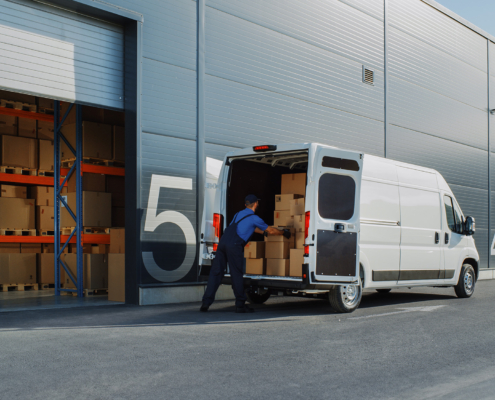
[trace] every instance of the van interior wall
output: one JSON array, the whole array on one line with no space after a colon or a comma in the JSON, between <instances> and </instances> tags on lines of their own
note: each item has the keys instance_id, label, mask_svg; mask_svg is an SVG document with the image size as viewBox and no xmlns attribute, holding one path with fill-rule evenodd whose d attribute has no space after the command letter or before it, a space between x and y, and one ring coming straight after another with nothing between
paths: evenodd
<instances>
[{"instance_id":1,"label":"van interior wall","mask_svg":"<svg viewBox=\"0 0 495 400\"><path fill-rule=\"evenodd\" d=\"M269 164L260 163L247 160L234 160L231 165L230 185L227 192L227 225L231 222L236 213L244 209L244 200L247 194L253 194L260 198L259 207L257 213L268 225L273 225L274 220L275 200L275 195L280 194L281 182L281 175L284 174L306 172L306 168L292 169L277 166L273 167ZM262 235L256 234L252 238L253 241L263 241Z\"/></svg>"}]
</instances>

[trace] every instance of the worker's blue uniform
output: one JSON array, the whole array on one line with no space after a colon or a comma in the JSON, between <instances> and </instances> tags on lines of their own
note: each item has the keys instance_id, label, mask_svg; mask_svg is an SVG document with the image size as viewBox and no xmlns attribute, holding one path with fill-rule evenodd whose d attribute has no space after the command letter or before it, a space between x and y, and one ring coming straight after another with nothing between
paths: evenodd
<instances>
[{"instance_id":1,"label":"worker's blue uniform","mask_svg":"<svg viewBox=\"0 0 495 400\"><path fill-rule=\"evenodd\" d=\"M210 306L214 301L216 292L222 281L226 270L227 264L229 264L233 290L236 300L236 307L243 308L246 301L246 297L243 284L244 252L244 247L254 232L256 226L264 232L269 226L259 217L255 215L253 210L246 208L235 215L231 224L227 227L220 240L210 273L206 290L203 299L203 305Z\"/></svg>"}]
</instances>

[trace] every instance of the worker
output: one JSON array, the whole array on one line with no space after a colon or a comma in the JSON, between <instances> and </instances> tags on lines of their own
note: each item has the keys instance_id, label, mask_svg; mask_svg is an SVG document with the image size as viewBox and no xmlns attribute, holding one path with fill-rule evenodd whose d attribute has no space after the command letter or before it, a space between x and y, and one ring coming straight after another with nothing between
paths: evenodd
<instances>
[{"instance_id":1,"label":"worker","mask_svg":"<svg viewBox=\"0 0 495 400\"><path fill-rule=\"evenodd\" d=\"M204 312L208 311L209 306L214 302L215 296L225 274L227 263L229 264L233 290L236 299L235 304L235 313L245 313L254 312L254 309L246 306L245 303L247 299L244 290L243 280L244 258L244 247L254 232L266 235L282 235L289 239L292 236L289 230L280 230L276 228L270 227L258 216L255 213L259 205L259 199L254 195L251 194L245 197L245 209L237 213L221 237L211 269L206 290L204 294L200 311Z\"/></svg>"}]
</instances>

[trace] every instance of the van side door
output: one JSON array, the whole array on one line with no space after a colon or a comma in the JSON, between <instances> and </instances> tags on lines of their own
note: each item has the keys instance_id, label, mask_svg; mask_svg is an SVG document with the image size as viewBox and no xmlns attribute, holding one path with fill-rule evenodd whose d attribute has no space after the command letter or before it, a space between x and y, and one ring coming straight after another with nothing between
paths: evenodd
<instances>
[{"instance_id":1,"label":"van side door","mask_svg":"<svg viewBox=\"0 0 495 400\"><path fill-rule=\"evenodd\" d=\"M356 282L359 274L359 243L360 221L360 198L363 157L360 153L322 147L317 147L314 158L314 179L315 206L311 211L316 216L312 219L315 229L311 230L316 249L316 254L310 249L310 255L315 266L315 277L316 281L347 282Z\"/></svg>"}]
</instances>

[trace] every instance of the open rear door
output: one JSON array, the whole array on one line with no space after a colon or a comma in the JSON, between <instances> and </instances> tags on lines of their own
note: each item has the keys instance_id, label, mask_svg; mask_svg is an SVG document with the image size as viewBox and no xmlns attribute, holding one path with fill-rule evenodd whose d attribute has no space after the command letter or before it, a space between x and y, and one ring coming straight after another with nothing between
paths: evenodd
<instances>
[{"instance_id":1,"label":"open rear door","mask_svg":"<svg viewBox=\"0 0 495 400\"><path fill-rule=\"evenodd\" d=\"M320 281L345 282L354 282L358 280L359 268L360 199L361 182L363 163L363 155L356 152L320 147L316 148L314 171L316 195L316 205L314 221L316 234L315 242L316 250L316 257L315 280Z\"/></svg>"}]
</instances>

